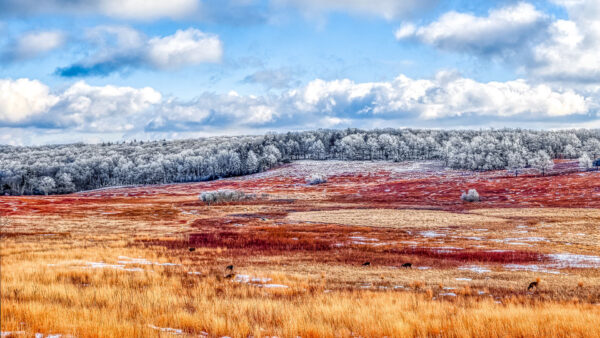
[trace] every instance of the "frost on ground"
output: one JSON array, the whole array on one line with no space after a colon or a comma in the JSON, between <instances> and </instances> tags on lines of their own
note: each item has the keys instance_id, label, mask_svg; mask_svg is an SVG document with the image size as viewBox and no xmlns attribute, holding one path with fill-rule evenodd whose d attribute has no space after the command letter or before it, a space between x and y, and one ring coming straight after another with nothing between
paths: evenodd
<instances>
[{"instance_id":1,"label":"frost on ground","mask_svg":"<svg viewBox=\"0 0 600 338\"><path fill-rule=\"evenodd\" d=\"M491 270L481 266L465 266L457 268L460 270L466 270L475 272L481 274L491 272Z\"/></svg>"},{"instance_id":2,"label":"frost on ground","mask_svg":"<svg viewBox=\"0 0 600 338\"><path fill-rule=\"evenodd\" d=\"M555 262L549 265L556 268L600 268L600 256L584 255L573 254L567 253L561 253L559 254L551 254L547 255Z\"/></svg>"},{"instance_id":3,"label":"frost on ground","mask_svg":"<svg viewBox=\"0 0 600 338\"><path fill-rule=\"evenodd\" d=\"M164 328L155 326L151 324L147 325L151 328L159 331L177 335L179 335L183 334L183 330L179 329L169 328L170 327Z\"/></svg>"},{"instance_id":4,"label":"frost on ground","mask_svg":"<svg viewBox=\"0 0 600 338\"><path fill-rule=\"evenodd\" d=\"M526 271L539 272L553 274L560 274L560 272L556 270L552 270L548 269L544 266L540 265L535 265L513 264L506 264L508 265L504 265L504 268L508 270L515 271Z\"/></svg>"},{"instance_id":5,"label":"frost on ground","mask_svg":"<svg viewBox=\"0 0 600 338\"><path fill-rule=\"evenodd\" d=\"M87 262L86 264L88 265L83 268L93 269L98 268L109 268L135 272L136 271L143 271L143 269L139 268L127 268L125 264L109 264L102 262Z\"/></svg>"},{"instance_id":6,"label":"frost on ground","mask_svg":"<svg viewBox=\"0 0 600 338\"><path fill-rule=\"evenodd\" d=\"M248 275L236 275L232 282L242 283L246 283L257 287L266 288L288 288L288 285L277 284L273 284L267 283L272 280L271 278L261 277L252 277Z\"/></svg>"},{"instance_id":7,"label":"frost on ground","mask_svg":"<svg viewBox=\"0 0 600 338\"><path fill-rule=\"evenodd\" d=\"M260 178L267 178L280 176L302 178L310 177L318 175L337 176L343 175L372 174L378 171L384 171L392 173L392 176L406 175L408 173L431 173L444 170L443 163L436 161L423 161L415 162L409 161L400 163L387 161L347 161L331 160L323 161L301 160L285 166L264 172L242 177L240 179L244 180Z\"/></svg>"},{"instance_id":8,"label":"frost on ground","mask_svg":"<svg viewBox=\"0 0 600 338\"><path fill-rule=\"evenodd\" d=\"M164 263L148 261L147 259L141 258L131 258L124 256L119 256L118 259L119 259L118 263L123 264L131 264L148 265L169 266L176 266L181 264L171 263Z\"/></svg>"}]
</instances>

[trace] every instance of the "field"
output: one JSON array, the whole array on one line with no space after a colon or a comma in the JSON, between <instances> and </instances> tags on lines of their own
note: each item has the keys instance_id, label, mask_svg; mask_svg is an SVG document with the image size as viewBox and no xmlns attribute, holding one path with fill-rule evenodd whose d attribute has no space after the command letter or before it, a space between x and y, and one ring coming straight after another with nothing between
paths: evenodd
<instances>
[{"instance_id":1,"label":"field","mask_svg":"<svg viewBox=\"0 0 600 338\"><path fill-rule=\"evenodd\" d=\"M600 172L579 172L573 162L561 161L547 177L527 171L518 176L502 171L478 173L445 169L437 162L388 163L374 162L300 161L260 174L200 183L111 188L61 196L0 196L1 248L1 337L17 336L108 337L136 336L281 337L411 336L474 337L518 336L600 337ZM255 194L255 199L207 206L197 199L202 190L233 189ZM460 201L460 192L476 188L483 200L473 203ZM327 184L306 185L306 178L314 174L326 174ZM537 288L528 289L530 282L538 282Z\"/></svg>"}]
</instances>

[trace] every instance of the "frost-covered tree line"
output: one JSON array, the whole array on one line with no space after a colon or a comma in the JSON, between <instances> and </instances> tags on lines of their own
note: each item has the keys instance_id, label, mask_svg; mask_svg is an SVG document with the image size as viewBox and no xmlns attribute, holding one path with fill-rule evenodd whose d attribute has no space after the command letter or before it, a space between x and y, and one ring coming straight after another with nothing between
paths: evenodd
<instances>
[{"instance_id":1,"label":"frost-covered tree line","mask_svg":"<svg viewBox=\"0 0 600 338\"><path fill-rule=\"evenodd\" d=\"M450 168L474 170L509 169L517 174L521 168L532 167L544 172L551 168L552 159L561 158L579 159L585 166L600 156L600 130L537 131L514 129L492 130L441 130L385 129L371 130L347 129L343 130L321 130L252 136L220 137L166 141L134 141L114 143L54 145L27 147L0 145L0 194L44 194L65 193L111 186L199 181L255 173L271 168L282 163L301 159L380 160L441 160Z\"/></svg>"}]
</instances>

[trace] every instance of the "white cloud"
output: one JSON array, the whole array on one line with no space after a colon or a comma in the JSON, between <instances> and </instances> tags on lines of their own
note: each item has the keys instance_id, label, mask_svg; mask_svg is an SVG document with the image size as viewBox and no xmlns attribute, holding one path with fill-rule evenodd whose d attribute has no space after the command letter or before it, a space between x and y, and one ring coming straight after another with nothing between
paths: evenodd
<instances>
[{"instance_id":1,"label":"white cloud","mask_svg":"<svg viewBox=\"0 0 600 338\"><path fill-rule=\"evenodd\" d=\"M29 32L22 35L10 43L2 54L2 59L6 61L19 61L34 58L43 54L49 52L62 46L65 41L65 35L60 31L37 31L35 32Z\"/></svg>"},{"instance_id":2,"label":"white cloud","mask_svg":"<svg viewBox=\"0 0 600 338\"><path fill-rule=\"evenodd\" d=\"M500 82L478 82L450 72L441 72L431 79L412 79L402 75L389 82L356 83L347 79L328 81L316 79L301 87L263 96L243 95L233 92L225 94L203 93L194 99L186 101L171 97L165 98L154 89L110 86L92 86L81 80L60 93L50 94L48 87L37 81L26 79L0 81L0 126L31 127L54 129L60 133L90 133L181 132L210 132L216 130L263 130L267 128L287 129L310 128L328 126L408 126L448 126L460 124L475 126L488 126L494 121L523 121L519 126L526 127L528 123L545 124L549 122L576 120L590 123L598 120L597 112L599 105L598 92L578 93L571 90L555 90L545 85L535 85L523 80Z\"/></svg>"},{"instance_id":3,"label":"white cloud","mask_svg":"<svg viewBox=\"0 0 600 338\"><path fill-rule=\"evenodd\" d=\"M531 80L545 82L555 85L574 85L600 83L600 0L551 0L556 4L564 7L568 14L568 19L555 19L535 9L531 4L521 3L490 11L488 16L482 17L464 13L448 12L435 21L427 25L418 27L411 23L406 23L396 30L395 35L398 40L415 40L435 47L439 49L485 56L499 56L510 64L514 64L529 75Z\"/></svg>"},{"instance_id":4,"label":"white cloud","mask_svg":"<svg viewBox=\"0 0 600 338\"><path fill-rule=\"evenodd\" d=\"M487 17L480 17L470 14L452 11L443 15L436 21L425 26L417 27L410 23L405 24L396 31L395 35L398 40L413 39L445 50L493 55L502 54L508 50L518 48L535 39L538 34L543 31L547 24L548 17L529 3L519 3L512 6L490 10Z\"/></svg>"},{"instance_id":5,"label":"white cloud","mask_svg":"<svg viewBox=\"0 0 600 338\"><path fill-rule=\"evenodd\" d=\"M347 12L353 14L375 16L382 17L389 20L400 17L404 17L414 13L416 11L430 7L437 3L437 0L274 0L275 3L281 6L291 6L297 8L308 15L316 15L331 12Z\"/></svg>"},{"instance_id":6,"label":"white cloud","mask_svg":"<svg viewBox=\"0 0 600 338\"><path fill-rule=\"evenodd\" d=\"M217 35L205 33L194 28L189 28L185 30L177 30L174 34L162 37L149 38L140 32L132 28L124 26L99 26L87 32L88 39L97 46L97 50L84 60L56 70L57 74L64 77L99 76L105 76L112 73L130 69L144 67L161 70L174 69L206 63L215 63L221 61L223 53L223 44Z\"/></svg>"},{"instance_id":7,"label":"white cloud","mask_svg":"<svg viewBox=\"0 0 600 338\"><path fill-rule=\"evenodd\" d=\"M198 7L198 0L113 0L98 0L98 9L103 13L109 16L124 18L143 19L154 19L163 17L178 18L187 16L191 13L195 12Z\"/></svg>"},{"instance_id":8,"label":"white cloud","mask_svg":"<svg viewBox=\"0 0 600 338\"><path fill-rule=\"evenodd\" d=\"M523 116L529 118L555 117L587 113L589 106L588 99L572 91L557 92L544 85L531 85L522 80L482 83L447 72L439 72L435 79L427 80L420 79L414 80L402 75L391 82L355 83L349 80L324 81L314 80L301 90L293 93L293 101L296 108L303 111L322 112L359 117L363 114L370 118L382 115L386 117L410 117L424 119L436 119L466 115L472 115L496 117Z\"/></svg>"},{"instance_id":9,"label":"white cloud","mask_svg":"<svg viewBox=\"0 0 600 338\"><path fill-rule=\"evenodd\" d=\"M42 32L34 32L28 33L19 38L16 48L17 53L24 58L30 58L57 48L63 45L65 39L63 33L58 31L44 31Z\"/></svg>"},{"instance_id":10,"label":"white cloud","mask_svg":"<svg viewBox=\"0 0 600 338\"><path fill-rule=\"evenodd\" d=\"M51 110L59 124L80 129L99 131L115 131L121 129L126 130L133 129L131 117L137 114L146 112L152 107L162 101L162 94L149 87L138 89L130 87L118 87L109 85L103 86L91 86L81 81L72 85L59 96L59 101Z\"/></svg>"},{"instance_id":11,"label":"white cloud","mask_svg":"<svg viewBox=\"0 0 600 338\"><path fill-rule=\"evenodd\" d=\"M549 29L550 38L532 49L532 58L528 66L531 74L536 77L546 80L585 83L600 83L600 3L596 0L556 0L557 3L565 7L569 15L569 20L556 20Z\"/></svg>"},{"instance_id":12,"label":"white cloud","mask_svg":"<svg viewBox=\"0 0 600 338\"><path fill-rule=\"evenodd\" d=\"M58 98L50 93L49 87L38 81L23 78L15 80L5 79L0 79L0 124L5 123L17 123L22 122L36 115L42 114L48 111L48 109L58 102Z\"/></svg>"},{"instance_id":13,"label":"white cloud","mask_svg":"<svg viewBox=\"0 0 600 338\"><path fill-rule=\"evenodd\" d=\"M204 33L196 29L190 28L186 30L178 30L175 34L164 37L154 37L148 41L148 58L152 64L158 68L166 69L173 68L179 68L183 66L212 62L218 62L222 59L223 50L222 43L218 36Z\"/></svg>"}]
</instances>

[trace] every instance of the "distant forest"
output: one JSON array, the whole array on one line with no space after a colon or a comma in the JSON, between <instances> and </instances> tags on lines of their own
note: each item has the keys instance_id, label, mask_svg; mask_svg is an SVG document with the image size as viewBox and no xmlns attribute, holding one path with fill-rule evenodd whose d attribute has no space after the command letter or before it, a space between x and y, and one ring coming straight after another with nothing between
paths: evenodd
<instances>
[{"instance_id":1,"label":"distant forest","mask_svg":"<svg viewBox=\"0 0 600 338\"><path fill-rule=\"evenodd\" d=\"M552 158L579 159L583 168L589 168L600 155L600 130L583 129L559 131L540 131L513 129L491 130L441 130L387 129L371 130L347 129L343 130L321 130L252 136L220 137L166 141L132 141L115 143L52 145L29 147L0 145L0 195L47 194L60 194L113 186L202 181L261 172L286 162L302 159L327 160L385 160L394 161L417 160L439 160L449 167L458 169L479 170L507 169L513 171L532 167L544 172L552 167Z\"/></svg>"}]
</instances>

